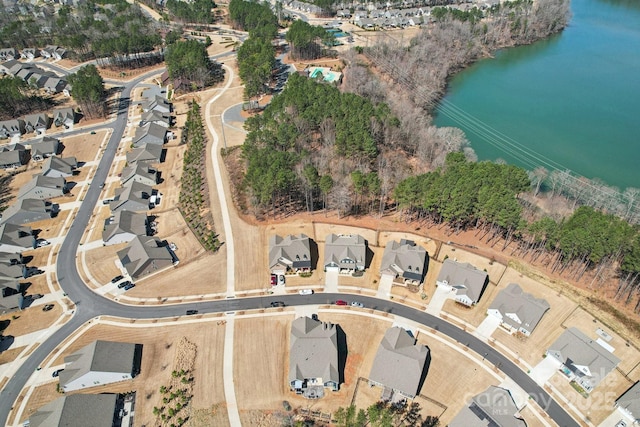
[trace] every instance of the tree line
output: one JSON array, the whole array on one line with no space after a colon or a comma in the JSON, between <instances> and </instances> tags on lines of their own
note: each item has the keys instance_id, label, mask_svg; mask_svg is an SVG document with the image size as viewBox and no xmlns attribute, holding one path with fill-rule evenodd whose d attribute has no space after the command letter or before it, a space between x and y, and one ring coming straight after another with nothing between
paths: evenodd
<instances>
[{"instance_id":1,"label":"tree line","mask_svg":"<svg viewBox=\"0 0 640 427\"><path fill-rule=\"evenodd\" d=\"M197 40L191 40L181 41L177 40L166 48L165 57L166 66L169 76L173 81L175 90L199 90L216 83L221 82L224 78L224 71L219 63L211 60L208 55L205 45Z\"/></svg>"},{"instance_id":2,"label":"tree line","mask_svg":"<svg viewBox=\"0 0 640 427\"><path fill-rule=\"evenodd\" d=\"M166 8L174 19L174 20L185 23L206 24L211 24L216 20L212 10L216 8L217 6L213 0L195 0L188 2L177 0L166 0ZM152 2L154 7L157 5L156 2Z\"/></svg>"},{"instance_id":3,"label":"tree line","mask_svg":"<svg viewBox=\"0 0 640 427\"><path fill-rule=\"evenodd\" d=\"M103 79L94 65L90 64L82 67L76 73L68 75L67 79L72 88L72 96L82 110L84 115L90 118L105 117L107 113L106 96Z\"/></svg>"},{"instance_id":4,"label":"tree line","mask_svg":"<svg viewBox=\"0 0 640 427\"><path fill-rule=\"evenodd\" d=\"M42 96L25 81L17 77L7 76L0 79L0 120L7 120L12 119L37 111L45 110L51 107L52 101L50 98Z\"/></svg>"},{"instance_id":5,"label":"tree line","mask_svg":"<svg viewBox=\"0 0 640 427\"><path fill-rule=\"evenodd\" d=\"M331 33L327 32L322 26L314 26L302 20L295 20L290 26L285 38L289 42L290 48L289 56L294 59L309 60L317 59L323 55L323 46L333 46L335 42L335 36Z\"/></svg>"}]
</instances>

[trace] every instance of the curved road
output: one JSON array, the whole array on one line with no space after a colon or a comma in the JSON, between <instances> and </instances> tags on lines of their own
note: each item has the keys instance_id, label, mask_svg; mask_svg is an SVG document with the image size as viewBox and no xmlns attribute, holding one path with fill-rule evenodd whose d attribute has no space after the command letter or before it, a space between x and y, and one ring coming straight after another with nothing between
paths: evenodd
<instances>
[{"instance_id":1,"label":"curved road","mask_svg":"<svg viewBox=\"0 0 640 427\"><path fill-rule=\"evenodd\" d=\"M126 318L157 318L183 316L186 310L193 309L201 313L226 312L270 307L272 301L283 301L287 305L329 304L336 300L346 298L341 294L329 294L319 293L308 296L293 295L256 297L172 305L139 307L124 305L98 295L85 285L77 271L76 256L78 245L95 207L101 191L100 184L105 182L127 123L131 89L141 81L158 72L157 70L144 75L125 85L121 93L116 120L109 125L113 131L90 187L60 248L57 261L58 281L68 296L77 305L74 316L39 346L24 362L10 379L0 394L0 425L6 425L8 416L20 392L33 372L48 355L66 338L82 325L96 316L105 315ZM368 308L397 315L422 324L454 339L481 355L518 384L561 427L579 427L578 423L524 372L509 359L489 345L470 334L441 319L415 309L390 301L364 296L357 297Z\"/></svg>"}]
</instances>

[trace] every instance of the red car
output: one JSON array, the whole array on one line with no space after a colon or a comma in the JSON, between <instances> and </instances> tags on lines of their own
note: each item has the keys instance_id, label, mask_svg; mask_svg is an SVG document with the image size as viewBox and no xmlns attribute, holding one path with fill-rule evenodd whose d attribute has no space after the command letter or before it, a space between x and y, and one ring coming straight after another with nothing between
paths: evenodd
<instances>
[{"instance_id":1,"label":"red car","mask_svg":"<svg viewBox=\"0 0 640 427\"><path fill-rule=\"evenodd\" d=\"M342 300L339 300L335 301L336 306L337 305L344 306L348 305L348 303L346 301Z\"/></svg>"},{"instance_id":2,"label":"red car","mask_svg":"<svg viewBox=\"0 0 640 427\"><path fill-rule=\"evenodd\" d=\"M270 283L272 286L276 286L277 284L277 275L273 274L271 274Z\"/></svg>"}]
</instances>

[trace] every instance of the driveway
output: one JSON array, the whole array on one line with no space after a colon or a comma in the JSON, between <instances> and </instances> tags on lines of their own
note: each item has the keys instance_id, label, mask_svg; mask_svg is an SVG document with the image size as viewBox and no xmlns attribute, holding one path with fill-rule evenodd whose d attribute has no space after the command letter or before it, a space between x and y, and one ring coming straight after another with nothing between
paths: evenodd
<instances>
[{"instance_id":1,"label":"driveway","mask_svg":"<svg viewBox=\"0 0 640 427\"><path fill-rule=\"evenodd\" d=\"M377 292L377 298L387 298L391 295L391 291L393 280L393 276L385 274L383 274L380 280Z\"/></svg>"},{"instance_id":2,"label":"driveway","mask_svg":"<svg viewBox=\"0 0 640 427\"><path fill-rule=\"evenodd\" d=\"M451 299L456 295L453 291L448 288L444 288L440 286L437 286L434 294L430 301L426 311L430 314L435 316L439 316L444 304L447 299Z\"/></svg>"},{"instance_id":3,"label":"driveway","mask_svg":"<svg viewBox=\"0 0 640 427\"><path fill-rule=\"evenodd\" d=\"M539 385L542 386L546 383L561 366L561 364L558 360L551 356L547 356L532 369L530 373L531 378Z\"/></svg>"},{"instance_id":4,"label":"driveway","mask_svg":"<svg viewBox=\"0 0 640 427\"><path fill-rule=\"evenodd\" d=\"M482 322L476 329L475 333L478 337L486 339L490 338L493 333L499 326L501 322L497 317L491 315L487 315L485 319Z\"/></svg>"},{"instance_id":5,"label":"driveway","mask_svg":"<svg viewBox=\"0 0 640 427\"><path fill-rule=\"evenodd\" d=\"M324 293L338 293L338 281L339 273L337 269L327 268L325 280L325 286Z\"/></svg>"}]
</instances>

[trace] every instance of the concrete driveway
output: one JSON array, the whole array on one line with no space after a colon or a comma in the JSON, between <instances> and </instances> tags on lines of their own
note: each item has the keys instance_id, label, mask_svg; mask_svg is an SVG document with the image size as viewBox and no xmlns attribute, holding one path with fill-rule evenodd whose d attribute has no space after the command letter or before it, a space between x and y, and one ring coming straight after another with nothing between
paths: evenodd
<instances>
[{"instance_id":1,"label":"concrete driveway","mask_svg":"<svg viewBox=\"0 0 640 427\"><path fill-rule=\"evenodd\" d=\"M547 356L532 369L530 373L531 378L535 381L538 385L543 386L553 375L561 367L561 363L556 359L550 356Z\"/></svg>"},{"instance_id":2,"label":"concrete driveway","mask_svg":"<svg viewBox=\"0 0 640 427\"><path fill-rule=\"evenodd\" d=\"M499 326L501 322L499 319L491 315L487 315L486 317L477 328L475 332L476 336L486 339L490 338L493 333Z\"/></svg>"},{"instance_id":3,"label":"concrete driveway","mask_svg":"<svg viewBox=\"0 0 640 427\"><path fill-rule=\"evenodd\" d=\"M444 304L447 299L452 299L456 294L450 289L437 286L434 294L430 301L426 311L430 314L437 316L439 316Z\"/></svg>"},{"instance_id":4,"label":"concrete driveway","mask_svg":"<svg viewBox=\"0 0 640 427\"><path fill-rule=\"evenodd\" d=\"M331 270L332 269L327 269L325 276L325 286L324 293L338 293L338 284L339 272Z\"/></svg>"},{"instance_id":5,"label":"concrete driveway","mask_svg":"<svg viewBox=\"0 0 640 427\"><path fill-rule=\"evenodd\" d=\"M393 281L393 276L385 274L383 274L380 280L377 292L377 298L388 298L391 294L391 289Z\"/></svg>"}]
</instances>

